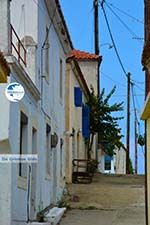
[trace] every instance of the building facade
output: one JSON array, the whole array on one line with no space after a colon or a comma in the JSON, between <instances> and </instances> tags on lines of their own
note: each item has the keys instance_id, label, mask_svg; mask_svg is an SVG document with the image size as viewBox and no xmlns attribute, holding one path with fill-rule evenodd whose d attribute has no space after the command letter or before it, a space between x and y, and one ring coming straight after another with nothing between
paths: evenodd
<instances>
[{"instance_id":1,"label":"building facade","mask_svg":"<svg viewBox=\"0 0 150 225\"><path fill-rule=\"evenodd\" d=\"M114 155L111 157L104 152L104 151L100 149L98 152L98 166L100 173L119 174L126 174L126 149L122 147L123 148L118 149L117 147L114 151Z\"/></svg>"},{"instance_id":2,"label":"building facade","mask_svg":"<svg viewBox=\"0 0 150 225\"><path fill-rule=\"evenodd\" d=\"M88 130L86 130L86 134L84 131L83 133L84 128L83 121L83 108L86 104L88 100L90 92L84 77L79 66L78 62L74 59L72 59L68 58L67 61L65 89L66 90L65 115L65 140L66 162L66 179L67 183L73 182L72 181L73 163L72 163L74 159L87 159L87 146L84 138L88 138Z\"/></svg>"},{"instance_id":3,"label":"building facade","mask_svg":"<svg viewBox=\"0 0 150 225\"><path fill-rule=\"evenodd\" d=\"M85 115L89 108L85 105L88 101L91 89L92 87L95 91L95 95L97 92L97 77L98 65L100 57L94 54L77 50L74 50L70 52L67 58L66 81L66 104L65 109L66 115L65 113L66 128L65 126L66 132L65 144L66 154L66 180L68 183L72 182L73 164L73 159L80 159L85 160L88 158L87 149L87 144L86 139L89 138L90 133L89 129L89 125L87 126L89 119L89 114ZM96 160L97 142L97 137L96 134L93 143L92 158Z\"/></svg>"},{"instance_id":4,"label":"building facade","mask_svg":"<svg viewBox=\"0 0 150 225\"><path fill-rule=\"evenodd\" d=\"M142 60L143 70L145 70L145 86L146 94L145 103L141 117L141 119L145 121L146 140L145 153L145 174L146 178L145 189L146 211L146 224L149 225L150 223L150 151L149 153L150 145L150 43L149 45L150 37L150 2L149 0L145 0L145 42L142 56Z\"/></svg>"},{"instance_id":5,"label":"building facade","mask_svg":"<svg viewBox=\"0 0 150 225\"><path fill-rule=\"evenodd\" d=\"M0 133L0 154L38 154L38 163L0 163L0 178L1 182L0 189L0 224L13 225L22 225L26 224L30 221L36 220L37 214L44 209L52 204L58 202L62 196L65 183L65 157L64 142L65 120L65 84L66 56L73 48L63 15L58 1L52 0L48 1L12 0L14 1L4 0L0 0L0 18L1 22L0 27L0 48L10 69L10 74L7 78L7 83L0 85L1 90L0 93L1 104L3 105L0 110L0 127L4 129ZM22 100L16 103L11 102L4 96L6 86L12 82L16 82L24 86L25 94Z\"/></svg>"}]
</instances>

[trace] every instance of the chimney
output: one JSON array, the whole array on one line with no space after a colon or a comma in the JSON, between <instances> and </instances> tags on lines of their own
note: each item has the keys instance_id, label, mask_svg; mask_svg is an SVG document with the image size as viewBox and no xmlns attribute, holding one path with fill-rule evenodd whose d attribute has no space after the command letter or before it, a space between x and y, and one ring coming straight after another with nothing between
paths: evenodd
<instances>
[{"instance_id":1,"label":"chimney","mask_svg":"<svg viewBox=\"0 0 150 225\"><path fill-rule=\"evenodd\" d=\"M10 0L0 0L0 51L4 53L5 54L9 54L11 50L10 35Z\"/></svg>"}]
</instances>

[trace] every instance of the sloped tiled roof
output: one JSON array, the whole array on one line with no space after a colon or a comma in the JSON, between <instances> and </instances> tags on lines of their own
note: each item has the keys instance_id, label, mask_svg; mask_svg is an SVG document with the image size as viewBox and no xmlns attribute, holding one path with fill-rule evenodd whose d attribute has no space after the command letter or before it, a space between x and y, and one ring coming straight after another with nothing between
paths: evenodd
<instances>
[{"instance_id":1,"label":"sloped tiled roof","mask_svg":"<svg viewBox=\"0 0 150 225\"><path fill-rule=\"evenodd\" d=\"M74 49L74 50L71 51L69 55L67 55L68 60L69 59L84 60L92 60L92 61L94 60L99 61L101 58L101 56L94 54L89 53L87 52Z\"/></svg>"}]
</instances>

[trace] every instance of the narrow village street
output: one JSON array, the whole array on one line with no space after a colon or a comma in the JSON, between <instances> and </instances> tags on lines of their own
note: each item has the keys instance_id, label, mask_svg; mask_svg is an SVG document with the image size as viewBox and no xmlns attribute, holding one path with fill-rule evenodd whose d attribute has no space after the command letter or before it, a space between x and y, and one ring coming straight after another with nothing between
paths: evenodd
<instances>
[{"instance_id":1,"label":"narrow village street","mask_svg":"<svg viewBox=\"0 0 150 225\"><path fill-rule=\"evenodd\" d=\"M60 223L60 225L97 225L145 225L145 221L144 188L144 176L122 175L101 175L97 174L94 178L92 184L74 184L68 185L68 188L70 195L67 202L71 209L67 211L67 213Z\"/></svg>"},{"instance_id":2,"label":"narrow village street","mask_svg":"<svg viewBox=\"0 0 150 225\"><path fill-rule=\"evenodd\" d=\"M150 87L150 0L125 1L103 0L0 0L0 116L0 225L150 225Z\"/></svg>"}]
</instances>

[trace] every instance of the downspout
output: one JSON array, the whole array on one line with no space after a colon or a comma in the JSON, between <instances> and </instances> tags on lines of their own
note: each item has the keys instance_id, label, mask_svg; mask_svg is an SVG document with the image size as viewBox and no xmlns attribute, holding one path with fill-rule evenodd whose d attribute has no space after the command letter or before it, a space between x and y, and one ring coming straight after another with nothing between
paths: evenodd
<instances>
[{"instance_id":1,"label":"downspout","mask_svg":"<svg viewBox=\"0 0 150 225\"><path fill-rule=\"evenodd\" d=\"M29 165L28 179L28 183L27 196L27 223L31 222L30 221L30 189L31 185L30 187L31 183L31 165Z\"/></svg>"}]
</instances>

